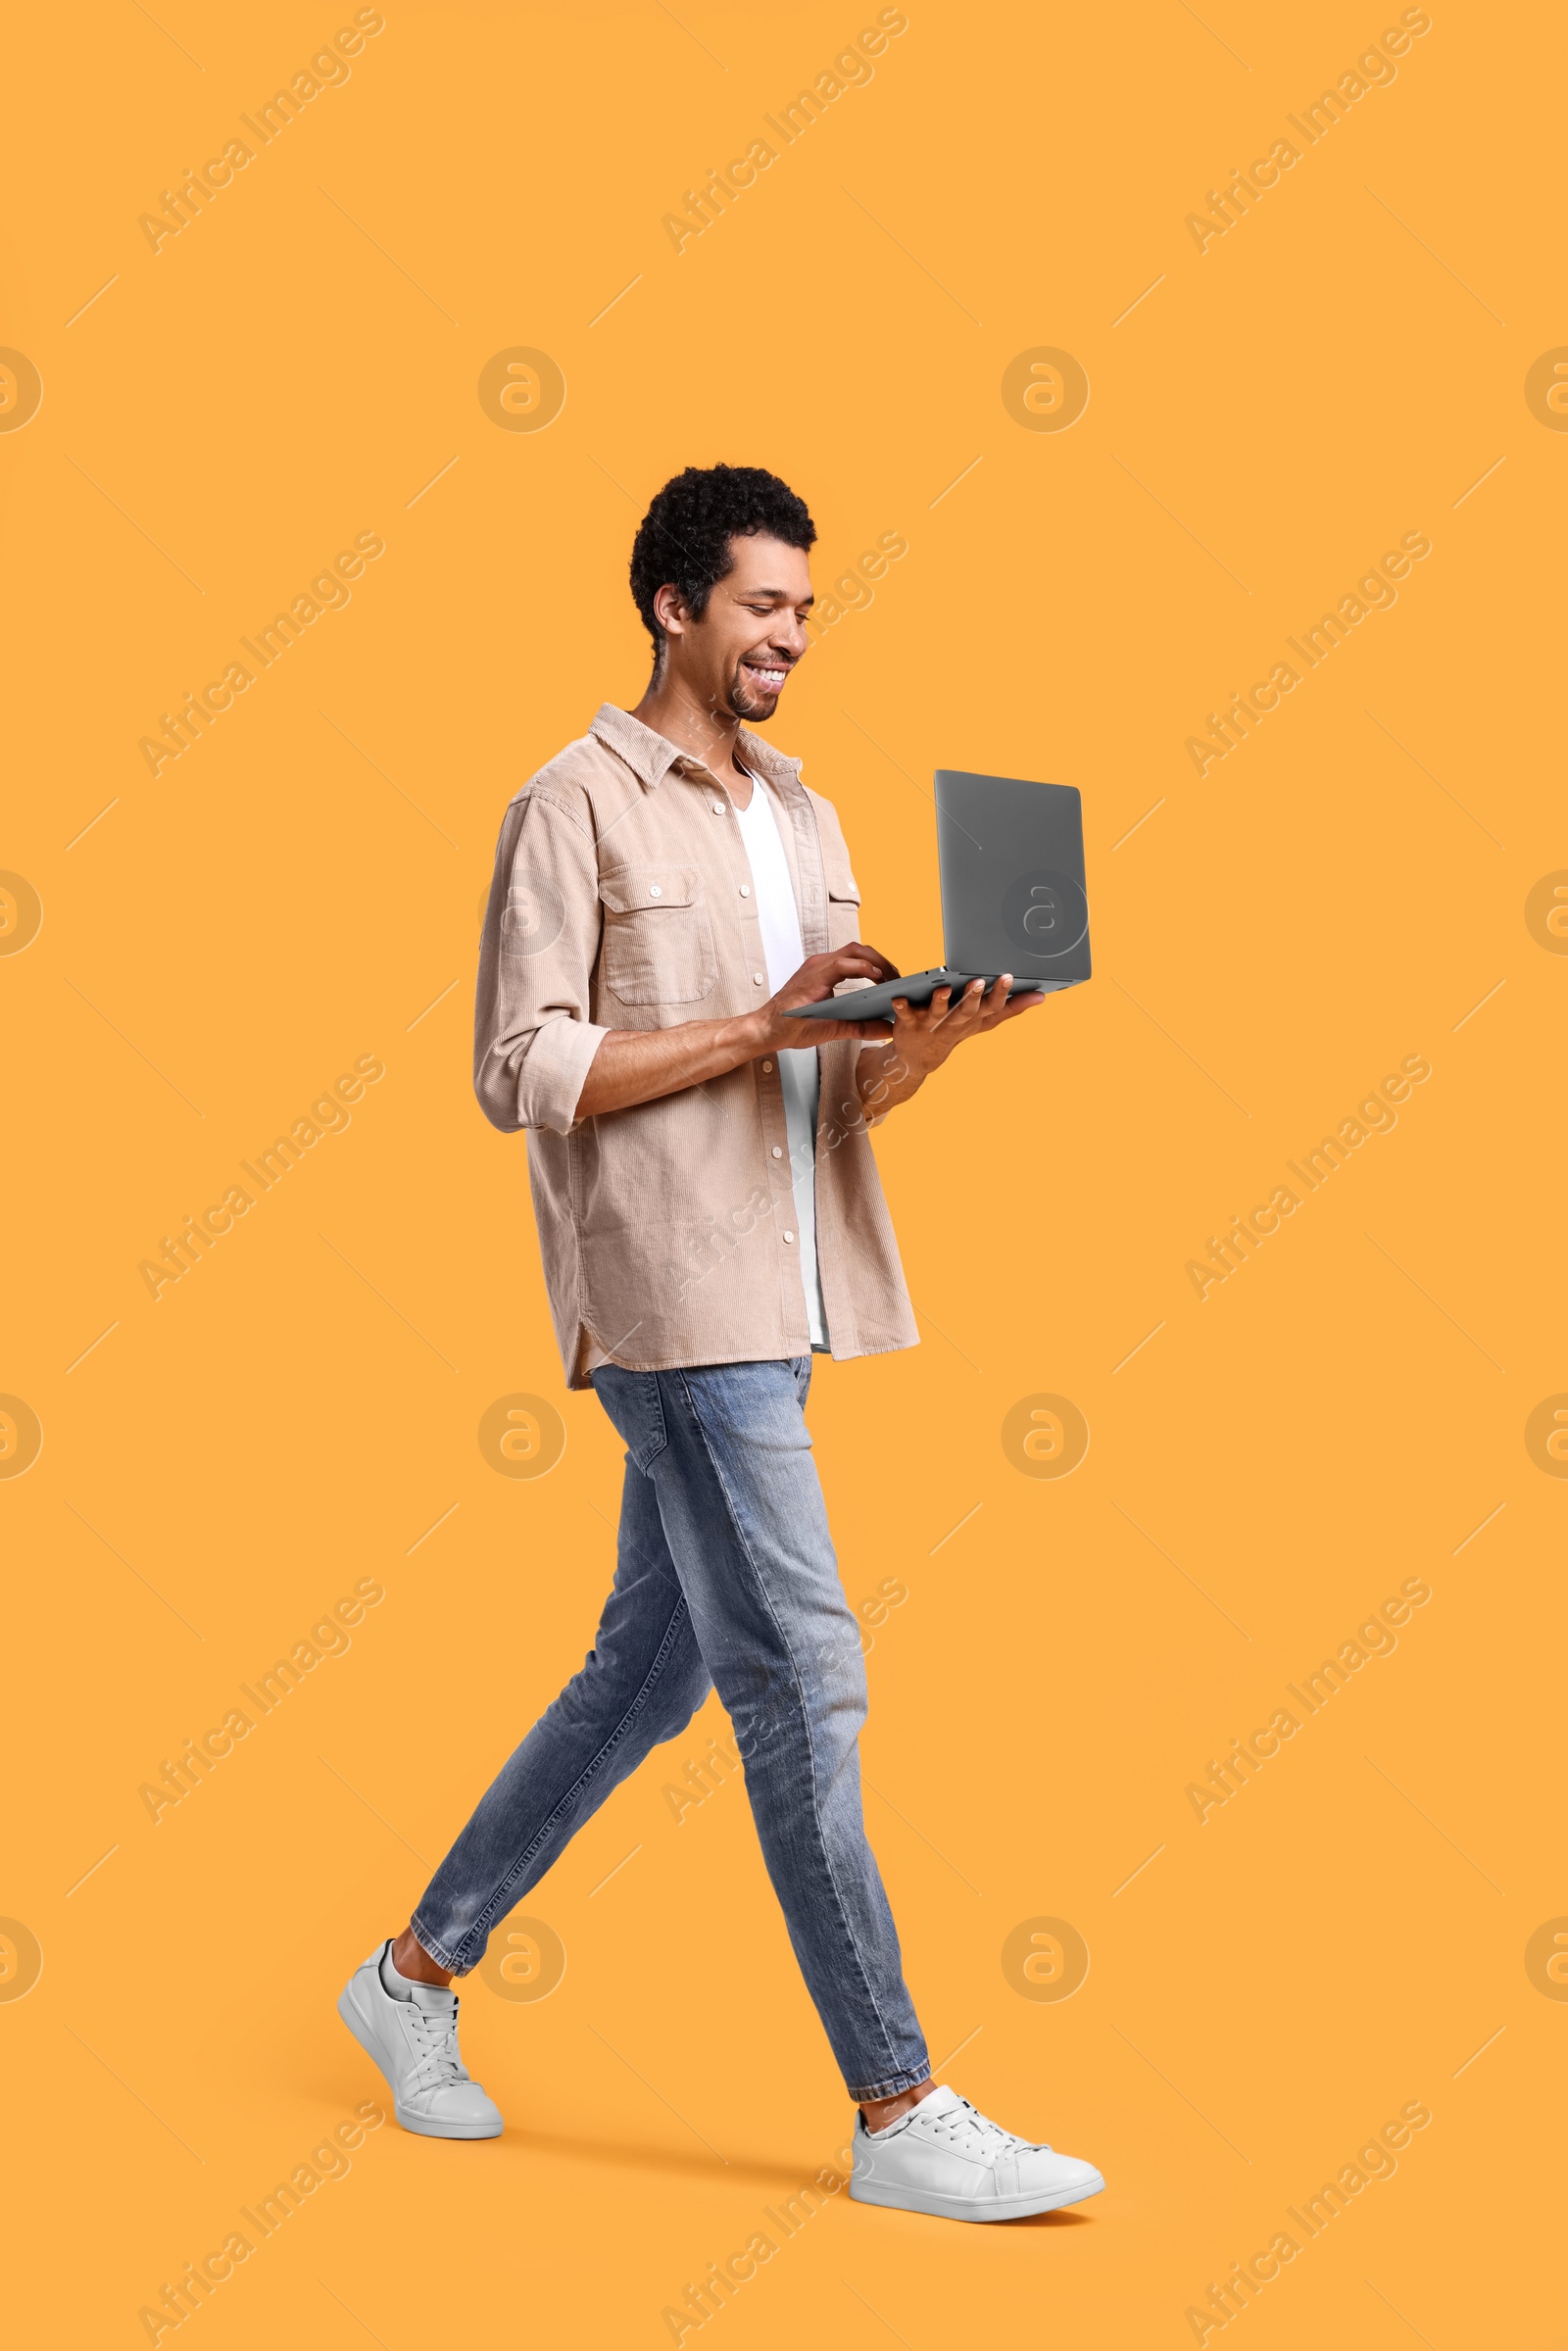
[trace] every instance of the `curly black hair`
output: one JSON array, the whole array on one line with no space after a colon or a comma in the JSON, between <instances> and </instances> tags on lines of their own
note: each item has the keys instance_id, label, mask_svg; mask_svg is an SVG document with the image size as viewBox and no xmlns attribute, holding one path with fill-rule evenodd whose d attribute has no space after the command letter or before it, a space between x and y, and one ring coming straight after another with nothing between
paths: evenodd
<instances>
[{"instance_id":1,"label":"curly black hair","mask_svg":"<svg viewBox=\"0 0 1568 2351\"><path fill-rule=\"evenodd\" d=\"M729 542L735 536L766 534L798 549L808 550L818 535L806 505L780 478L761 468L719 465L707 468L689 467L666 483L655 497L634 540L629 571L632 594L643 621L653 639L656 670L663 656L664 635L655 613L654 599L661 585L674 584L695 617L703 617L713 586L734 567Z\"/></svg>"}]
</instances>

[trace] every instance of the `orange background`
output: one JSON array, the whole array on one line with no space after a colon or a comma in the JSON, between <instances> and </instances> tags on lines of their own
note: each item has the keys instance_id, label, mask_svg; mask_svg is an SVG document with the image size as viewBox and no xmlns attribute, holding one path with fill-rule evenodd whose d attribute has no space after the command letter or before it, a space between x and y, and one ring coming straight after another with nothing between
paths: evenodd
<instances>
[{"instance_id":1,"label":"orange background","mask_svg":"<svg viewBox=\"0 0 1568 2351\"><path fill-rule=\"evenodd\" d=\"M686 462L767 464L813 508L821 588L891 528L910 551L814 648L775 730L843 815L873 939L909 968L939 952L930 769L945 763L1077 783L1084 797L1098 976L948 1069L877 1145L926 1342L914 1352L819 1370L810 1413L851 1602L895 1574L908 1590L871 1648L866 1807L934 2055L982 2109L1103 2165L1109 2191L1071 2217L982 2232L831 2201L710 2322L729 2343L1191 2342L1188 2311L1411 2100L1431 2127L1256 2298L1252 2345L1568 2341L1529 2258L1560 2212L1563 2001L1527 1941L1560 1915L1561 1481L1525 1422L1561 1390L1561 946L1526 899L1568 862L1555 706L1564 441L1524 378L1560 342L1560 24L1453 6L1238 225L1200 254L1184 220L1379 35L1371 10L1136 7L1109 18L909 0L907 30L678 257L661 220L870 23L848 7L408 5L191 225L153 253L136 221L353 15L165 1L34 15L13 32L4 343L37 367L43 405L0 445L7 514L8 806L0 861L39 894L43 928L0 966L10 1061L10 1256L0 1386L39 1416L42 1454L0 1492L13 1575L7 1916L38 1939L43 1974L0 2018L24 2110L10 2184L21 2340L145 2341L137 2314L380 2085L332 2012L341 1981L409 1907L496 1766L583 1655L612 1568L618 1448L593 1397L565 1396L541 1292L520 1143L487 1129L467 1070L477 909L504 803L537 764L646 675L623 566L646 499ZM501 2142L465 2148L381 2131L215 2294L200 2323L214 2345L671 2340L662 2313L843 2147L852 2120L732 1786L676 1824L662 1789L723 1726L715 1707L612 1800L524 1907L562 1938L566 1974L546 2000L466 1993L466 2054L510 2117ZM197 1269L151 1300L136 1266L363 1053L387 1074ZM365 529L386 552L196 746L152 777L136 743ZM1183 744L1411 529L1433 553L1241 747L1199 778ZM1410 1053L1433 1075L1242 1270L1200 1301L1183 1267ZM156 1827L137 1790L365 1577L385 1589L353 1637ZM1433 1599L1242 1792L1200 1824L1185 1790L1412 1576ZM521 1391L563 1413L567 1451L542 1480L496 1476L475 1440L486 1407ZM551 355L568 389L548 430L502 431L475 390L487 361L519 345ZM1072 354L1092 390L1070 430L1025 430L1000 392L1008 365L1041 346ZM1001 1425L1039 1393L1071 1399L1092 1441L1069 1478L1019 1475ZM1047 1916L1083 1935L1090 1973L1069 2000L1027 1998L1007 1937ZM0 1993L28 1973L16 1935L0 1946Z\"/></svg>"}]
</instances>

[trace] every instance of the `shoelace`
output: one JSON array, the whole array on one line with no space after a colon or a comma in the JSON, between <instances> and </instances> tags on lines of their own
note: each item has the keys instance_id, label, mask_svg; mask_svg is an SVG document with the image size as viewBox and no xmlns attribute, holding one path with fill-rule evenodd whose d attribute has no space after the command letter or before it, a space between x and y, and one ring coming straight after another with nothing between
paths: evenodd
<instances>
[{"instance_id":1,"label":"shoelace","mask_svg":"<svg viewBox=\"0 0 1568 2351\"><path fill-rule=\"evenodd\" d=\"M994 2162L1009 2151L1029 2148L1035 2144L1007 2131L982 2115L966 2100L961 2102L961 2110L954 2110L939 2118L931 2118L922 2125L926 2133L954 2138L961 2151Z\"/></svg>"},{"instance_id":2,"label":"shoelace","mask_svg":"<svg viewBox=\"0 0 1568 2351\"><path fill-rule=\"evenodd\" d=\"M451 2008L432 2012L416 2002L407 2004L416 2046L418 2086L422 2089L434 2089L469 2080L458 2051L457 2033L458 2002L454 1999Z\"/></svg>"}]
</instances>

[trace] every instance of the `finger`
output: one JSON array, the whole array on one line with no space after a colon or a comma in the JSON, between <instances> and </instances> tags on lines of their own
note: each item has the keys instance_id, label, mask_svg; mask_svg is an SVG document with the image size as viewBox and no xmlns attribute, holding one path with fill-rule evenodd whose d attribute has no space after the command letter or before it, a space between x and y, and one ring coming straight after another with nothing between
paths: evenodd
<instances>
[{"instance_id":1,"label":"finger","mask_svg":"<svg viewBox=\"0 0 1568 2351\"><path fill-rule=\"evenodd\" d=\"M1003 1005L989 1026L995 1026L1023 1014L1046 1002L1045 992L1030 991L1015 996Z\"/></svg>"},{"instance_id":2,"label":"finger","mask_svg":"<svg viewBox=\"0 0 1568 2351\"><path fill-rule=\"evenodd\" d=\"M869 970L878 978L895 978L899 976L898 967L876 950L865 943L855 941L830 954L825 959L832 970L844 972Z\"/></svg>"}]
</instances>

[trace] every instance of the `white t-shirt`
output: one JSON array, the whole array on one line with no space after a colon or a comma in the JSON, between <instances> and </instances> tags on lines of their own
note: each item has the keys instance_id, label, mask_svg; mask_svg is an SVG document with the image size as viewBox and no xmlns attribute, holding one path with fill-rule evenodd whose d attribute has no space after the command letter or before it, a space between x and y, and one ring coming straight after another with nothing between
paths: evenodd
<instances>
[{"instance_id":1,"label":"white t-shirt","mask_svg":"<svg viewBox=\"0 0 1568 2351\"><path fill-rule=\"evenodd\" d=\"M746 809L736 811L752 874L770 994L776 994L806 960L798 908L773 795L753 772L753 792ZM785 1049L777 1053L809 1333L813 1348L827 1348L828 1341L815 1240L814 1171L819 1084L817 1050Z\"/></svg>"}]
</instances>

